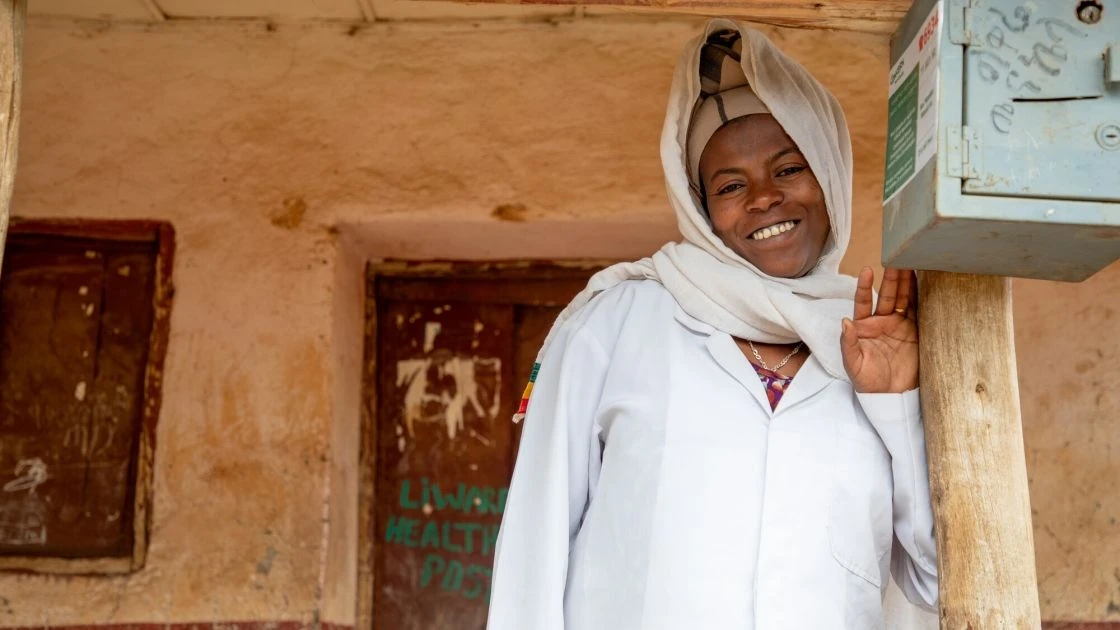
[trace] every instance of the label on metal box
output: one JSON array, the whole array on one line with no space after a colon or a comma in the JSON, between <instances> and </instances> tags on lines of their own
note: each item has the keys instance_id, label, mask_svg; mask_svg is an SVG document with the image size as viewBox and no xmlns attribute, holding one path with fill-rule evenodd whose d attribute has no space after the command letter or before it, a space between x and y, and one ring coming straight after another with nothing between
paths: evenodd
<instances>
[{"instance_id":1,"label":"label on metal box","mask_svg":"<svg viewBox=\"0 0 1120 630\"><path fill-rule=\"evenodd\" d=\"M916 36L910 41L904 52L891 68L889 80L888 125L883 200L889 201L935 156L937 147L937 101L939 66L938 50L943 19L943 2L937 2L924 21Z\"/></svg>"}]
</instances>

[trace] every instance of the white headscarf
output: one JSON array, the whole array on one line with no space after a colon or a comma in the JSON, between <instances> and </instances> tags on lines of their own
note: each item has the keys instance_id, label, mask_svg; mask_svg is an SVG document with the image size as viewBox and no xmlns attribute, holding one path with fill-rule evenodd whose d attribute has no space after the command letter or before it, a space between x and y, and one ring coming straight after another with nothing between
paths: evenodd
<instances>
[{"instance_id":1,"label":"white headscarf","mask_svg":"<svg viewBox=\"0 0 1120 630\"><path fill-rule=\"evenodd\" d=\"M850 139L845 117L836 98L798 63L784 54L765 36L741 23L715 18L707 23L701 35L688 43L675 71L661 138L661 156L670 201L676 213L683 242L667 244L649 258L612 266L594 275L587 286L559 316L539 355L545 354L557 328L597 294L629 279L653 279L663 284L687 314L733 336L762 342L788 344L803 340L829 375L847 381L839 344L842 318L852 315L856 278L837 273L848 244L851 226L852 158ZM830 236L818 265L804 277L787 279L768 276L727 247L712 229L697 199L690 193L687 154L689 124L702 92L699 71L701 50L714 32L737 31L742 37L741 67L749 86L800 149L823 191L831 226Z\"/></svg>"}]
</instances>

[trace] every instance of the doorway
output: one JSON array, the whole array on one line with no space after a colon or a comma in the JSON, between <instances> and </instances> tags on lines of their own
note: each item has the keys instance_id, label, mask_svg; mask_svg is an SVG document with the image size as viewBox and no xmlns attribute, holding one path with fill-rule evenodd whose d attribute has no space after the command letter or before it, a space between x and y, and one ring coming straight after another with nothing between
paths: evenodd
<instances>
[{"instance_id":1,"label":"doorway","mask_svg":"<svg viewBox=\"0 0 1120 630\"><path fill-rule=\"evenodd\" d=\"M371 265L367 270L360 511L362 599L359 606L359 626L400 630L484 629L494 550L521 429L511 421L540 346L557 315L602 264L505 263L440 263Z\"/></svg>"}]
</instances>

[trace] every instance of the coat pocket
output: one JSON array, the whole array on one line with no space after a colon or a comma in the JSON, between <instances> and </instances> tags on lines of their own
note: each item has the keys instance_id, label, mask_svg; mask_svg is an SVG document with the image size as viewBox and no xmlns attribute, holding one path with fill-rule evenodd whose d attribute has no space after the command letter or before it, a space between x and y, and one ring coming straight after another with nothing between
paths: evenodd
<instances>
[{"instance_id":1,"label":"coat pocket","mask_svg":"<svg viewBox=\"0 0 1120 630\"><path fill-rule=\"evenodd\" d=\"M890 457L882 443L874 436L841 436L836 442L829 500L827 531L829 548L836 562L849 572L881 591L885 582L893 535L892 495L893 485Z\"/></svg>"}]
</instances>

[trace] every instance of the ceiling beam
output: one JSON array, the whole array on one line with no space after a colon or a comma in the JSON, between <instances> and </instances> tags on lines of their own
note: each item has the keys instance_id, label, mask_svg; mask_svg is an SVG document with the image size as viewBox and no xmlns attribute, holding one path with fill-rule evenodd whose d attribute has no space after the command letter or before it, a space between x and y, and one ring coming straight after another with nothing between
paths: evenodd
<instances>
[{"instance_id":1,"label":"ceiling beam","mask_svg":"<svg viewBox=\"0 0 1120 630\"><path fill-rule=\"evenodd\" d=\"M910 6L912 0L818 0L814 1L792 0L472 0L473 3L544 5L583 5L589 7L641 8L647 14L650 10L676 14L684 13L711 16L722 16L788 27L835 29L885 34L892 34Z\"/></svg>"}]
</instances>

